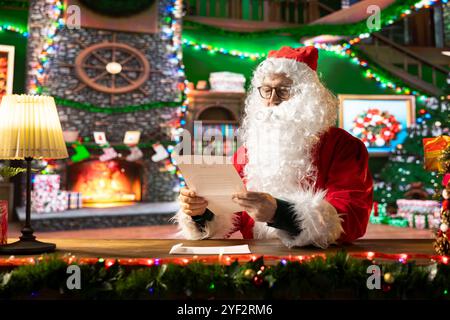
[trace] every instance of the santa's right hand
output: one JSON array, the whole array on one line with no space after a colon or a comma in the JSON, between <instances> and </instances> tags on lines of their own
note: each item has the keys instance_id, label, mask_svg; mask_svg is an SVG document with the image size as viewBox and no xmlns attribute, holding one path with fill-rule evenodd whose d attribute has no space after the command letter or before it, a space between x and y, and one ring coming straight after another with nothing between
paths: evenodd
<instances>
[{"instance_id":1,"label":"santa's right hand","mask_svg":"<svg viewBox=\"0 0 450 320\"><path fill-rule=\"evenodd\" d=\"M184 187L180 190L180 194L178 198L182 211L186 214L192 216L196 216L204 214L208 205L207 201L202 197L197 196L194 191L187 188L188 187Z\"/></svg>"}]
</instances>

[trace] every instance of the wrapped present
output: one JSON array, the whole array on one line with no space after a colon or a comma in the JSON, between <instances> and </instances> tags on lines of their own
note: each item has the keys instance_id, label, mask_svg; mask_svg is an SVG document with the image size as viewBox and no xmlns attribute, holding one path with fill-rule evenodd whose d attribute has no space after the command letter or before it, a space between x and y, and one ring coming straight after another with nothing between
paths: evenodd
<instances>
[{"instance_id":1,"label":"wrapped present","mask_svg":"<svg viewBox=\"0 0 450 320\"><path fill-rule=\"evenodd\" d=\"M408 221L402 217L392 217L388 219L387 224L391 226L400 227L408 227L409 225Z\"/></svg>"},{"instance_id":2,"label":"wrapped present","mask_svg":"<svg viewBox=\"0 0 450 320\"><path fill-rule=\"evenodd\" d=\"M34 176L33 181L33 190L36 191L49 192L47 193L57 192L60 188L60 176L58 175L53 174L45 175L39 174Z\"/></svg>"},{"instance_id":3,"label":"wrapped present","mask_svg":"<svg viewBox=\"0 0 450 320\"><path fill-rule=\"evenodd\" d=\"M209 79L210 85L212 91L233 92L245 92L245 77L241 74L229 72L215 72L210 74Z\"/></svg>"},{"instance_id":4,"label":"wrapped present","mask_svg":"<svg viewBox=\"0 0 450 320\"><path fill-rule=\"evenodd\" d=\"M408 220L409 227L420 229L438 229L440 224L440 218L430 214L424 214L410 213L404 216Z\"/></svg>"},{"instance_id":5,"label":"wrapped present","mask_svg":"<svg viewBox=\"0 0 450 320\"><path fill-rule=\"evenodd\" d=\"M55 191L48 193L44 192L40 191L32 191L31 196L31 201L32 205L31 208L32 212L39 213L47 213L64 211L68 209L68 191Z\"/></svg>"},{"instance_id":6,"label":"wrapped present","mask_svg":"<svg viewBox=\"0 0 450 320\"><path fill-rule=\"evenodd\" d=\"M444 151L450 144L450 136L439 136L432 138L427 138L423 139L424 157L424 166L426 170L431 171L435 171L444 172L444 167L441 161L441 157Z\"/></svg>"},{"instance_id":7,"label":"wrapped present","mask_svg":"<svg viewBox=\"0 0 450 320\"><path fill-rule=\"evenodd\" d=\"M82 208L82 194L79 192L67 192L68 194L68 209L78 209Z\"/></svg>"},{"instance_id":8,"label":"wrapped present","mask_svg":"<svg viewBox=\"0 0 450 320\"><path fill-rule=\"evenodd\" d=\"M430 215L434 217L440 217L440 204L438 201L430 200L424 200L402 199L398 199L396 203L398 208L397 215L401 216L405 216L411 214L417 214Z\"/></svg>"},{"instance_id":9,"label":"wrapped present","mask_svg":"<svg viewBox=\"0 0 450 320\"><path fill-rule=\"evenodd\" d=\"M0 200L0 245L5 244L7 244L7 240L8 222L8 201L4 200Z\"/></svg>"},{"instance_id":10,"label":"wrapped present","mask_svg":"<svg viewBox=\"0 0 450 320\"><path fill-rule=\"evenodd\" d=\"M372 211L371 215L374 217L382 217L387 216L386 206L387 208L387 206L384 202L384 204L376 202L374 202L372 207Z\"/></svg>"}]
</instances>

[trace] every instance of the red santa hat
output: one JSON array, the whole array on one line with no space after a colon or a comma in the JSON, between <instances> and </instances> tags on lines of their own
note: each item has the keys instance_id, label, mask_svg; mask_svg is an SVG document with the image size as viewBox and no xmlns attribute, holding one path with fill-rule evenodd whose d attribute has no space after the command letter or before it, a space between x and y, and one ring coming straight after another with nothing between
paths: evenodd
<instances>
[{"instance_id":1,"label":"red santa hat","mask_svg":"<svg viewBox=\"0 0 450 320\"><path fill-rule=\"evenodd\" d=\"M292 59L298 62L304 63L309 66L312 70L317 71L318 54L318 50L313 46L309 46L294 48L288 46L284 46L279 50L270 50L267 58L281 58Z\"/></svg>"}]
</instances>

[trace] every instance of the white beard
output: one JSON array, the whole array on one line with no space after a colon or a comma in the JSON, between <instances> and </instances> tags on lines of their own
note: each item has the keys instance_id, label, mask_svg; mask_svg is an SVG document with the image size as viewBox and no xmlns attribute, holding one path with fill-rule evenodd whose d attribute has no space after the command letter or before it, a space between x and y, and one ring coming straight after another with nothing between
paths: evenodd
<instances>
[{"instance_id":1,"label":"white beard","mask_svg":"<svg viewBox=\"0 0 450 320\"><path fill-rule=\"evenodd\" d=\"M328 122L322 117L326 115L326 109L321 110L314 104L303 103L304 96L297 95L277 106L267 107L261 104L261 100L258 96L250 97L247 102L246 116L241 129L243 142L247 150L248 161L244 172L247 179L247 187L248 191L266 192L277 198L288 200L292 194L298 192L301 188L305 190L313 187L316 180L316 169L313 163L313 156L314 148L320 140L319 135L330 127Z\"/></svg>"}]
</instances>

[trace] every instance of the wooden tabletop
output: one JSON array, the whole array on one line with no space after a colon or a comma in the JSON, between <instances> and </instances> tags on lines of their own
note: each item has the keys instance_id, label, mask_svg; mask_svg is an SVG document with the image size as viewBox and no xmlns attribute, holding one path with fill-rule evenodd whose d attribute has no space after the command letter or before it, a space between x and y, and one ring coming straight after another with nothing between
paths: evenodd
<instances>
[{"instance_id":1,"label":"wooden tabletop","mask_svg":"<svg viewBox=\"0 0 450 320\"><path fill-rule=\"evenodd\" d=\"M382 239L360 240L351 245L341 246L332 246L325 250L317 248L311 247L296 248L290 249L286 247L278 240L248 240L240 239L218 240L208 240L194 241L175 239L170 240L146 239L117 240L67 239L39 239L40 241L56 243L58 254L70 253L79 257L127 258L164 258L175 257L174 255L169 255L169 251L174 244L182 243L186 246L227 246L244 244L248 244L252 253L258 256L262 255L277 256L302 255L308 255L320 253L333 253L343 248L348 252L356 253L370 251L391 254L406 253L425 254L434 255L434 251L431 239L394 239L396 240ZM183 255L175 255L178 257L183 257Z\"/></svg>"}]
</instances>

